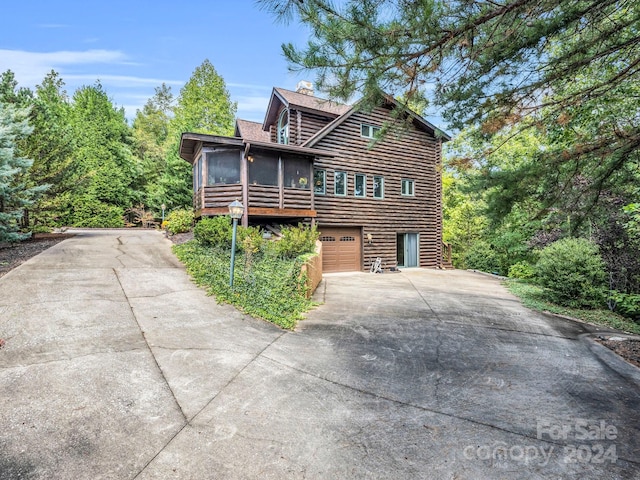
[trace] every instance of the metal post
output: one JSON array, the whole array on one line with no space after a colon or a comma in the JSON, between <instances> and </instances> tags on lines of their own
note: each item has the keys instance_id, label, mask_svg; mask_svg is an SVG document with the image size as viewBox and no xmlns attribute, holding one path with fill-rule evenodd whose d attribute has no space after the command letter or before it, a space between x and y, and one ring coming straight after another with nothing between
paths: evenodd
<instances>
[{"instance_id":1,"label":"metal post","mask_svg":"<svg viewBox=\"0 0 640 480\"><path fill-rule=\"evenodd\" d=\"M229 284L231 288L233 288L234 278L234 266L235 260L236 240L237 222L238 222L237 218L233 218L233 225L232 242L231 251L230 274L230 282Z\"/></svg>"}]
</instances>

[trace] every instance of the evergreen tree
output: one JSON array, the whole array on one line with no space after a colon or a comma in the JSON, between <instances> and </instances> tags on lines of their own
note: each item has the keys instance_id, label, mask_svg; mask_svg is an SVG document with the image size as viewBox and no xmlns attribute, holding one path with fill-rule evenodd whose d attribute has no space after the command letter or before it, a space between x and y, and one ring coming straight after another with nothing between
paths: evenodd
<instances>
[{"instance_id":1,"label":"evergreen tree","mask_svg":"<svg viewBox=\"0 0 640 480\"><path fill-rule=\"evenodd\" d=\"M28 172L27 181L29 186L50 185L39 200L29 209L25 209L22 224L22 228L48 228L58 225L65 199L76 186L76 180L73 173L73 154L75 146L75 140L71 116L71 106L66 93L63 89L64 84L56 71L51 71L36 89L30 116L30 122L34 131L20 142L20 149L26 157L33 159L33 163Z\"/></svg>"},{"instance_id":2,"label":"evergreen tree","mask_svg":"<svg viewBox=\"0 0 640 480\"><path fill-rule=\"evenodd\" d=\"M484 170L485 188L492 189L501 217L534 189L543 214L561 204L577 213L580 204L586 213L594 209L603 192L630 179L640 160L640 105L638 101L640 78L640 3L629 0L548 1L544 0L472 1L419 0L404 3L391 0L352 0L337 3L323 0L262 0L258 2L284 20L297 17L312 29L312 39L300 50L290 44L283 47L293 69L312 69L317 73L319 87L340 100L362 94L364 107L379 102L381 90L414 104L436 104L452 128L475 127L475 134L485 140L507 129L516 135L525 128L549 136L549 148L535 153L531 160L505 173L496 168ZM577 229L586 216L573 219Z\"/></svg>"},{"instance_id":3,"label":"evergreen tree","mask_svg":"<svg viewBox=\"0 0 640 480\"><path fill-rule=\"evenodd\" d=\"M138 165L132 153L133 140L123 110L115 108L99 83L94 86L85 86L74 92L72 114L76 145L73 156L76 187L68 199L65 223L76 226L95 227L115 227L123 225L124 210L140 201L140 193L136 188L139 182L139 174Z\"/></svg>"},{"instance_id":4,"label":"evergreen tree","mask_svg":"<svg viewBox=\"0 0 640 480\"><path fill-rule=\"evenodd\" d=\"M181 207L192 207L192 175L191 166L179 157L179 146L181 134L185 132L206 133L216 135L232 135L237 104L231 101L224 80L217 72L209 60L205 60L200 66L196 68L190 79L181 90L174 111L174 116L170 121L167 148L168 153L166 168L159 180L157 189L154 195L154 202L164 203L171 209Z\"/></svg>"},{"instance_id":5,"label":"evergreen tree","mask_svg":"<svg viewBox=\"0 0 640 480\"><path fill-rule=\"evenodd\" d=\"M8 70L1 74L0 75L0 102L7 104L11 104L17 107L25 108L31 106L32 96L33 96L31 90L23 87L18 88L18 83L15 79L15 74L10 70Z\"/></svg>"},{"instance_id":6,"label":"evergreen tree","mask_svg":"<svg viewBox=\"0 0 640 480\"><path fill-rule=\"evenodd\" d=\"M23 209L32 204L38 195L43 191L45 187L39 187L27 188L24 179L26 173L33 161L17 156L17 142L32 132L27 122L28 110L20 109L6 103L0 102L0 242L15 242L25 238L29 235L19 232L19 220L22 216Z\"/></svg>"}]
</instances>

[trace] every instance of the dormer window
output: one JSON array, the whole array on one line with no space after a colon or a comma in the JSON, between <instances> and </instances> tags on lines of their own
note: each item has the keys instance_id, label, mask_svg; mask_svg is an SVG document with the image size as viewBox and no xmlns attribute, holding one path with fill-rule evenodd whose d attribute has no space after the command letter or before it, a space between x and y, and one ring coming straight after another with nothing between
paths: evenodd
<instances>
[{"instance_id":1,"label":"dormer window","mask_svg":"<svg viewBox=\"0 0 640 480\"><path fill-rule=\"evenodd\" d=\"M277 143L282 144L289 144L289 112L287 108L283 109L278 118L277 129Z\"/></svg>"}]
</instances>

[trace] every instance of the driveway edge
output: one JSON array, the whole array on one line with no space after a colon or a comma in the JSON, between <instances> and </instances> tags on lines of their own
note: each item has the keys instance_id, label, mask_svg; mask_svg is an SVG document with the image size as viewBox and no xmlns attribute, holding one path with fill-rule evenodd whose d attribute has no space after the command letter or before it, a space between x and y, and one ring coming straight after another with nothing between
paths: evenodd
<instances>
[{"instance_id":1,"label":"driveway edge","mask_svg":"<svg viewBox=\"0 0 640 480\"><path fill-rule=\"evenodd\" d=\"M588 346L589 350L611 369L640 388L640 369L626 361L620 356L608 348L602 345L595 340L598 334L587 333L579 335L579 339ZM637 338L635 337L629 336L629 338Z\"/></svg>"}]
</instances>

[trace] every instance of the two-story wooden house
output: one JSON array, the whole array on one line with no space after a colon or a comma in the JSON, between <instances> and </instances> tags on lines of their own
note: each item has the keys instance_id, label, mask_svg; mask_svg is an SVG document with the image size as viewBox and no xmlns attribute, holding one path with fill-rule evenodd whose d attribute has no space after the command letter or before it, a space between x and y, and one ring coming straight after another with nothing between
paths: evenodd
<instances>
[{"instance_id":1,"label":"two-story wooden house","mask_svg":"<svg viewBox=\"0 0 640 480\"><path fill-rule=\"evenodd\" d=\"M382 267L441 267L442 256L441 146L449 137L415 113L407 111L410 127L400 136L390 134L373 143L385 123L391 121L390 110L399 105L390 97L386 104L366 114L353 106L339 104L315 97L310 84L302 81L296 92L275 88L272 93L263 124L237 119L234 137L184 133L181 140L180 156L193 165L194 206L197 217L228 214L228 204L238 198L246 208L241 224L295 224L301 221L318 225L323 246L323 267L325 272L366 270L377 257L382 258Z\"/></svg>"}]
</instances>

